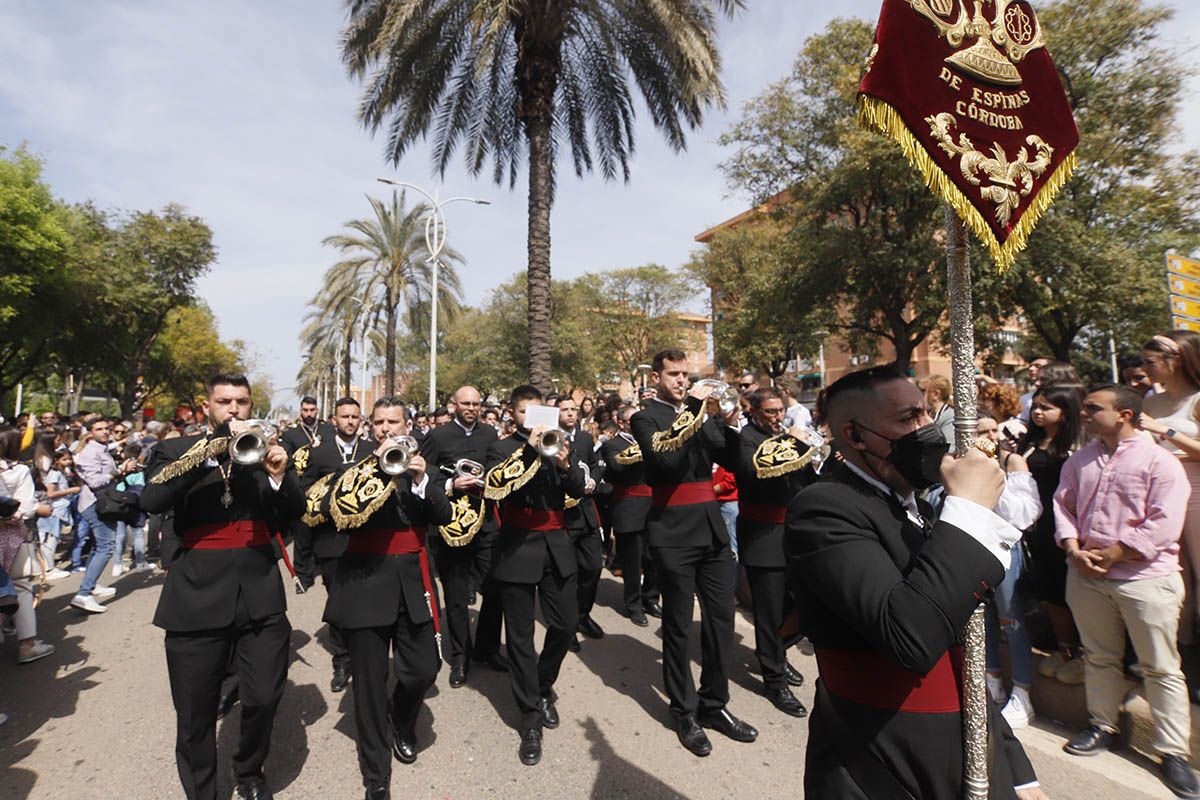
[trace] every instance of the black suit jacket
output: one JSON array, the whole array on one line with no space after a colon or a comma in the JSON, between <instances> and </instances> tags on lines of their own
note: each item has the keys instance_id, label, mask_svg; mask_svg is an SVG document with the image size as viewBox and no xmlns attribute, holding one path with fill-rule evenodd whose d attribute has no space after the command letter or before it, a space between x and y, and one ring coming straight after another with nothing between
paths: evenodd
<instances>
[{"instance_id":1,"label":"black suit jacket","mask_svg":"<svg viewBox=\"0 0 1200 800\"><path fill-rule=\"evenodd\" d=\"M373 451L376 445L372 442L356 437L353 441L353 447L349 460L344 463L345 457L335 434L331 433L328 437L323 436L319 447L311 448L307 467L299 476L300 485L307 492L310 487L323 477L331 473L343 471L345 467L357 463ZM333 523L327 522L311 528L313 555L318 559L324 560L340 558L345 551L346 541L344 536L337 536Z\"/></svg>"},{"instance_id":2,"label":"black suit jacket","mask_svg":"<svg viewBox=\"0 0 1200 800\"><path fill-rule=\"evenodd\" d=\"M283 432L279 438L279 442L287 451L290 457L296 450L303 446L310 444L310 439L306 431L302 430L299 422ZM336 432L333 426L326 422L318 421L316 427L316 435L322 442L333 437Z\"/></svg>"},{"instance_id":3,"label":"black suit jacket","mask_svg":"<svg viewBox=\"0 0 1200 800\"><path fill-rule=\"evenodd\" d=\"M653 398L646 406L631 417L631 430L643 454L646 483L652 486L707 481L711 483L714 461L729 469L735 469L739 444L738 433L715 417L708 418L697 432L675 451L655 452L652 441L654 434L669 429L679 413L672 406ZM727 545L729 541L728 533L716 500L697 504L662 507L652 505L647 516L646 529L651 547L679 547L708 546L714 538ZM689 396L685 408L695 414L702 413L704 403Z\"/></svg>"},{"instance_id":4,"label":"black suit jacket","mask_svg":"<svg viewBox=\"0 0 1200 800\"><path fill-rule=\"evenodd\" d=\"M446 479L453 477L449 471L458 459L470 459L486 467L489 447L499 439L495 428L477 421L470 435L453 419L450 423L433 430L421 441L421 453L428 463L431 479L438 479L444 486ZM485 501L485 511L483 523L476 538L493 536L498 529L493 501ZM436 541L441 542L440 535Z\"/></svg>"},{"instance_id":5,"label":"black suit jacket","mask_svg":"<svg viewBox=\"0 0 1200 800\"><path fill-rule=\"evenodd\" d=\"M810 466L777 477L758 478L754 465L754 456L758 449L771 435L761 430L751 420L740 431L739 460L735 472L740 507L742 503L766 506L786 506L797 493L815 480L816 474ZM738 561L751 567L783 569L786 565L783 545L785 524L756 520L741 512L737 521Z\"/></svg>"},{"instance_id":6,"label":"black suit jacket","mask_svg":"<svg viewBox=\"0 0 1200 800\"><path fill-rule=\"evenodd\" d=\"M260 619L286 611L286 600L273 545L225 550L175 548L164 565L169 569L154 617L154 625L173 632L187 632L225 627L233 622L239 592L252 619ZM162 441L156 446L146 469L146 486L139 501L147 514L173 511L175 536L182 540L188 531L200 526L244 520L264 520L274 532L283 530L304 511L304 494L292 470L285 473L279 490L273 488L263 467L234 465L229 473L233 504L227 509L219 502L225 487L218 467L200 466L164 483L154 483L155 476L205 437L198 435Z\"/></svg>"},{"instance_id":7,"label":"black suit jacket","mask_svg":"<svg viewBox=\"0 0 1200 800\"><path fill-rule=\"evenodd\" d=\"M976 606L1004 576L1004 567L982 544L949 523L937 521L927 531L912 522L898 499L883 494L842 465L832 463L821 480L800 492L789 504L785 542L790 587L798 598L803 631L817 649L855 650L921 675L927 674L951 646L959 644L962 629ZM846 769L846 752L865 752L882 764L913 796L929 800L955 800L960 797L963 754L961 713L916 713L876 709L828 693L829 706L819 702L811 715L805 781L807 798L860 798L865 796ZM1001 746L992 748L990 798L1013 798L1013 787L1036 780L1031 766L1004 720L991 707L992 733ZM837 744L829 714L839 718L854 740Z\"/></svg>"},{"instance_id":8,"label":"black suit jacket","mask_svg":"<svg viewBox=\"0 0 1200 800\"><path fill-rule=\"evenodd\" d=\"M606 440L600 448L601 456L605 464L605 481L613 487L626 487L646 484L644 463L640 461L636 464L624 465L619 463L617 456L635 444L623 435L619 434ZM619 534L645 531L646 519L651 506L651 498L634 496L618 498L614 496L611 502L611 523L613 532Z\"/></svg>"},{"instance_id":9,"label":"black suit jacket","mask_svg":"<svg viewBox=\"0 0 1200 800\"><path fill-rule=\"evenodd\" d=\"M419 554L374 555L345 552L337 563L333 590L329 594L323 618L327 622L345 629L394 626L398 618L401 598L410 621L419 624L433 619L426 598ZM407 472L395 478L396 488L391 497L362 526L337 533L336 538L342 541L343 552L351 538L365 530L419 528L448 523L452 518L452 508L439 483L431 473L425 489L425 499L419 498L411 492L411 475ZM337 471L339 475L354 464L339 465ZM437 598L431 595L429 603L437 603Z\"/></svg>"},{"instance_id":10,"label":"black suit jacket","mask_svg":"<svg viewBox=\"0 0 1200 800\"><path fill-rule=\"evenodd\" d=\"M492 576L499 580L514 583L537 583L542 577L547 550L560 576L565 577L577 573L575 550L566 530L530 531L503 523L493 548ZM582 498L584 490L584 475L573 447L569 457L569 469L563 474L552 461L542 459L537 473L521 488L500 501L501 516L507 503L535 509L564 511L566 497ZM520 448L530 447L525 434L519 432L508 438L496 441L489 448L486 465L489 470L504 461Z\"/></svg>"},{"instance_id":11,"label":"black suit jacket","mask_svg":"<svg viewBox=\"0 0 1200 800\"><path fill-rule=\"evenodd\" d=\"M595 447L594 440L589 432L577 426L571 440L571 450L573 455L577 457L580 463L586 465L591 478L596 484L597 492L603 479L604 471L599 453ZM584 495L576 506L565 511L567 527L570 532L577 535L590 534L598 534L600 530L600 519L593 495Z\"/></svg>"}]
</instances>

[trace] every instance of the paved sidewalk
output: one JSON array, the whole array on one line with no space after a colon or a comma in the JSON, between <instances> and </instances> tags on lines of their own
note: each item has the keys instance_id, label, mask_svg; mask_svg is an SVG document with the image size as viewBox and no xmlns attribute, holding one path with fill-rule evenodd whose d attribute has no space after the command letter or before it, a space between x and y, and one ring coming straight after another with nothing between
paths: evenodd
<instances>
[{"instance_id":1,"label":"paved sidewalk","mask_svg":"<svg viewBox=\"0 0 1200 800\"><path fill-rule=\"evenodd\" d=\"M713 734L714 754L698 760L678 746L661 689L661 645L656 619L649 628L637 628L611 610L619 599L619 585L606 571L595 616L609 634L601 641L584 640L582 654L568 655L558 687L561 727L546 733L542 764L528 769L517 760L516 711L505 675L476 666L465 688L450 690L444 668L418 725L420 756L415 766L394 765L393 796L407 800L473 800L477 798L713 799L801 798L806 721L781 715L758 692L751 624L739 617L730 709L760 729L759 741L746 746ZM38 611L41 638L58 645L58 653L35 664L17 667L12 639L0 646L0 709L12 717L0 730L0 800L142 800L181 797L173 756L174 718L167 682L161 632L150 624L163 575L131 574L114 581L118 592L105 615L90 616L67 605L79 579L74 576L57 583ZM351 689L339 696L329 692L330 663L320 617L326 595L320 584L304 596L289 595L293 658L266 771L279 800L355 800L363 796L353 740ZM1052 800L1171 798L1144 757L1109 755L1079 760L1060 751L1065 731L1050 725L1021 733ZM236 712L218 730L224 798L232 791L228 767L238 728ZM811 705L815 660L792 650L792 661L809 679L799 696Z\"/></svg>"}]
</instances>

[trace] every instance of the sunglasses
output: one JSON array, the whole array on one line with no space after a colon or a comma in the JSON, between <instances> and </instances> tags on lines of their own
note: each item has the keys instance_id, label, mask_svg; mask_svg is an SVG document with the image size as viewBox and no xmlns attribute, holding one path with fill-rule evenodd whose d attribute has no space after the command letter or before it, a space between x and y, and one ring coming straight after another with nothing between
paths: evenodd
<instances>
[{"instance_id":1,"label":"sunglasses","mask_svg":"<svg viewBox=\"0 0 1200 800\"><path fill-rule=\"evenodd\" d=\"M747 389L751 387L754 383L738 383L739 387L743 389Z\"/></svg>"}]
</instances>

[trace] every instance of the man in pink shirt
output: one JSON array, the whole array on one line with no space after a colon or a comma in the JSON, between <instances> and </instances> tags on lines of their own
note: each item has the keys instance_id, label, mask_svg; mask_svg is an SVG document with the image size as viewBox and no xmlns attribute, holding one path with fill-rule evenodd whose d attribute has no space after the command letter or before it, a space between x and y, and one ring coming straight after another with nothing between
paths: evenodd
<instances>
[{"instance_id":1,"label":"man in pink shirt","mask_svg":"<svg viewBox=\"0 0 1200 800\"><path fill-rule=\"evenodd\" d=\"M1126 633L1132 642L1144 675L1146 693L1155 723L1154 747L1162 757L1162 776L1168 787L1180 797L1200 797L1200 783L1188 764L1190 725L1189 702L1176 642L1184 591L1178 556L1179 542L1191 486L1177 458L1138 432L1133 423L1141 414L1142 397L1126 385L1103 384L1092 388L1081 407L1084 431L1096 438L1066 461L1054 500L1057 539L1070 563L1066 594L1085 648L1086 695L1091 725L1063 747L1069 753L1086 757L1122 744L1117 718L1126 689L1123 665Z\"/></svg>"}]
</instances>

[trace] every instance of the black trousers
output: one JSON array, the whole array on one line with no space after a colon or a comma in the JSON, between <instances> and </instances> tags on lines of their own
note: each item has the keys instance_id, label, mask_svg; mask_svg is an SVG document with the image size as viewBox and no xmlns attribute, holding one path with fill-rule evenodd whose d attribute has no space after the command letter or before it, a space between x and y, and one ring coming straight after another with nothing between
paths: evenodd
<instances>
[{"instance_id":1,"label":"black trousers","mask_svg":"<svg viewBox=\"0 0 1200 800\"><path fill-rule=\"evenodd\" d=\"M223 680L232 661L238 680L241 709L240 739L233 757L234 774L240 779L259 776L268 754L275 713L286 683L291 627L284 613L252 621L240 601L233 624L225 628L186 633L166 632L165 645L169 679L177 720L176 763L187 800L214 800L217 796L216 768L217 764L216 739L217 710Z\"/></svg>"},{"instance_id":2,"label":"black trousers","mask_svg":"<svg viewBox=\"0 0 1200 800\"><path fill-rule=\"evenodd\" d=\"M489 577L492 553L491 538L481 541L479 536L463 547L450 547L435 533L432 552L441 584L445 613L443 617L448 647L445 653L448 665L466 665L468 653L482 659L499 651L502 617L502 608L495 584ZM472 586L481 586L482 599L474 638L471 633L468 602Z\"/></svg>"},{"instance_id":3,"label":"black trousers","mask_svg":"<svg viewBox=\"0 0 1200 800\"><path fill-rule=\"evenodd\" d=\"M546 552L542 578L535 584L513 583L498 581L503 606L510 679L515 700L521 713L520 729L541 728L541 715L537 704L541 696L551 696L562 664L578 624L576 576L560 577L555 570L549 552ZM534 648L535 593L540 596L541 610L547 629L540 658Z\"/></svg>"},{"instance_id":4,"label":"black trousers","mask_svg":"<svg viewBox=\"0 0 1200 800\"><path fill-rule=\"evenodd\" d=\"M416 721L426 693L434 683L440 666L432 621L418 624L412 622L406 610L402 610L394 626L345 630L344 634L349 648L349 659L354 678L353 695L359 764L364 786L390 783L392 757L391 748L394 733L415 740ZM394 650L396 683L389 699L387 691L389 650Z\"/></svg>"},{"instance_id":5,"label":"black trousers","mask_svg":"<svg viewBox=\"0 0 1200 800\"><path fill-rule=\"evenodd\" d=\"M338 626L328 623L330 635L330 646L333 666L336 670L338 667L347 668L351 666L344 633ZM327 594L331 594L334 590L334 579L339 559L334 558L330 559L319 559L317 562Z\"/></svg>"},{"instance_id":6,"label":"black trousers","mask_svg":"<svg viewBox=\"0 0 1200 800\"><path fill-rule=\"evenodd\" d=\"M659 593L656 570L653 561L649 555L645 531L615 533L617 556L621 567L624 588L623 595L624 610L628 614L637 611L644 611L644 604L657 601Z\"/></svg>"},{"instance_id":7,"label":"black trousers","mask_svg":"<svg viewBox=\"0 0 1200 800\"><path fill-rule=\"evenodd\" d=\"M710 545L701 547L651 548L662 590L663 622L663 676L671 711L675 716L720 711L729 700L728 679L731 668L734 619L735 568L731 547L715 540ZM688 656L689 633L693 616L693 597L698 597L701 610L701 674L699 692L695 687Z\"/></svg>"},{"instance_id":8,"label":"black trousers","mask_svg":"<svg viewBox=\"0 0 1200 800\"><path fill-rule=\"evenodd\" d=\"M589 533L587 529L569 532L576 552L578 613L581 618L590 614L595 604L604 558L604 543L598 532Z\"/></svg>"},{"instance_id":9,"label":"black trousers","mask_svg":"<svg viewBox=\"0 0 1200 800\"><path fill-rule=\"evenodd\" d=\"M298 521L293 524L293 566L296 571L297 576L306 587L310 587L315 583L317 571L313 547L311 528L303 523Z\"/></svg>"},{"instance_id":10,"label":"black trousers","mask_svg":"<svg viewBox=\"0 0 1200 800\"><path fill-rule=\"evenodd\" d=\"M760 665L765 686L769 689L785 688L788 684L784 673L786 652L779 629L783 621L787 601L786 572L784 568L769 568L744 566L752 596L752 606L755 629L755 655Z\"/></svg>"}]
</instances>

